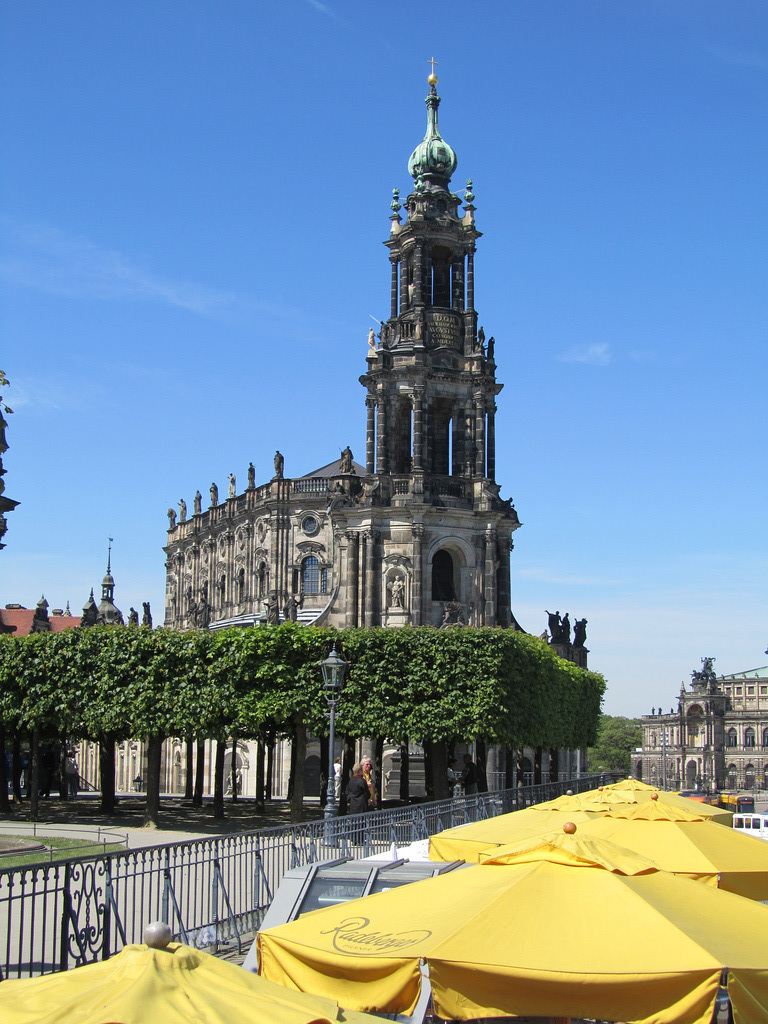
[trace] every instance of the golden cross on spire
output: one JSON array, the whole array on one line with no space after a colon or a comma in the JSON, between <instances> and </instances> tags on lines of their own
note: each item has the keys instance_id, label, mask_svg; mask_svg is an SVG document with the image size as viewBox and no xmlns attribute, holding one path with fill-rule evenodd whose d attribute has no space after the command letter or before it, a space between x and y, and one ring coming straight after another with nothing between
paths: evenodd
<instances>
[{"instance_id":1,"label":"golden cross on spire","mask_svg":"<svg viewBox=\"0 0 768 1024\"><path fill-rule=\"evenodd\" d=\"M435 65L439 63L433 58L432 58L427 61L431 64L431 74L433 75L435 74L434 69Z\"/></svg>"}]
</instances>

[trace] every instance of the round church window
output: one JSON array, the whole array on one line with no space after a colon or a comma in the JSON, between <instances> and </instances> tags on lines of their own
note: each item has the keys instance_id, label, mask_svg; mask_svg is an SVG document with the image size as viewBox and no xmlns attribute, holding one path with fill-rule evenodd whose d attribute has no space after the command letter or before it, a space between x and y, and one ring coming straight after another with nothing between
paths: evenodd
<instances>
[{"instance_id":1,"label":"round church window","mask_svg":"<svg viewBox=\"0 0 768 1024\"><path fill-rule=\"evenodd\" d=\"M303 520L302 527L305 533L309 535L314 534L318 528L318 522L316 518L312 516L308 516Z\"/></svg>"}]
</instances>

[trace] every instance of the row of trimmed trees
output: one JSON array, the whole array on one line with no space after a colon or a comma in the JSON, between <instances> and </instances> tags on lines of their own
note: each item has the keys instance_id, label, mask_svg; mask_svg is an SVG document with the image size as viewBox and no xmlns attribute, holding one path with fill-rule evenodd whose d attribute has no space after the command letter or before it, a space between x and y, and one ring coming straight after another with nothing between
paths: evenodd
<instances>
[{"instance_id":1,"label":"row of trimmed trees","mask_svg":"<svg viewBox=\"0 0 768 1024\"><path fill-rule=\"evenodd\" d=\"M284 736L293 740L291 793L293 820L300 820L303 796L303 756L308 732L327 740L327 707L323 696L319 664L334 643L350 665L335 720L349 752L356 737L386 737L405 746L409 738L424 744L436 799L447 795L447 755L452 742L474 740L517 748L575 749L594 743L605 684L602 677L560 659L540 639L507 630L464 628L356 629L341 631L291 625L210 632L100 627L18 637L0 636L0 810L8 810L5 743L28 737L30 753L30 817L37 815L37 772L41 740L87 739L99 743L103 811L114 809L114 743L139 737L147 743L146 820L158 823L161 751L167 737L218 741L214 814L223 814L223 752L228 739L257 739L260 749ZM256 802L263 806L263 777Z\"/></svg>"}]
</instances>

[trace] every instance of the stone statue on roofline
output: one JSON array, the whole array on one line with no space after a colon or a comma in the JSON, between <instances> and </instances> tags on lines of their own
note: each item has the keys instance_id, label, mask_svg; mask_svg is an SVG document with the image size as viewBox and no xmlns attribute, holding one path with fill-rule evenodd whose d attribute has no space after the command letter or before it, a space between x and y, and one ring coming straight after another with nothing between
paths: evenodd
<instances>
[{"instance_id":1,"label":"stone statue on roofline","mask_svg":"<svg viewBox=\"0 0 768 1024\"><path fill-rule=\"evenodd\" d=\"M279 450L275 452L274 461L275 478L282 479L284 471L284 458Z\"/></svg>"},{"instance_id":2,"label":"stone statue on roofline","mask_svg":"<svg viewBox=\"0 0 768 1024\"><path fill-rule=\"evenodd\" d=\"M202 498L199 488L195 493L194 500L194 504L193 506L194 510L194 514L200 514L202 510L201 508Z\"/></svg>"},{"instance_id":3,"label":"stone statue on roofline","mask_svg":"<svg viewBox=\"0 0 768 1024\"><path fill-rule=\"evenodd\" d=\"M340 474L348 474L352 472L353 455L351 450L348 445L341 453L339 468Z\"/></svg>"}]
</instances>

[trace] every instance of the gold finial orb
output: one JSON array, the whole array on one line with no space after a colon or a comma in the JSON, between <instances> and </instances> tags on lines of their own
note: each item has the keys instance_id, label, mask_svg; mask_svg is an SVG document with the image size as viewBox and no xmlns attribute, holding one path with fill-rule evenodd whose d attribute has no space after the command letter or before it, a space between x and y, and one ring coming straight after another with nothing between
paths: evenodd
<instances>
[{"instance_id":1,"label":"gold finial orb","mask_svg":"<svg viewBox=\"0 0 768 1024\"><path fill-rule=\"evenodd\" d=\"M428 84L431 86L436 86L438 83L438 77L432 72L428 77Z\"/></svg>"}]
</instances>

